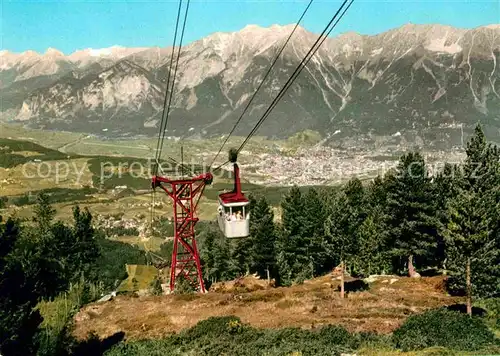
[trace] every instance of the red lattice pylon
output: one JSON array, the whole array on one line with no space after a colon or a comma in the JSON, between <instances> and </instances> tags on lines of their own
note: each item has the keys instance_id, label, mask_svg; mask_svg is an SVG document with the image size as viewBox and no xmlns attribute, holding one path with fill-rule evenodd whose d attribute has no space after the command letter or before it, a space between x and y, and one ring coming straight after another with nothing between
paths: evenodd
<instances>
[{"instance_id":1,"label":"red lattice pylon","mask_svg":"<svg viewBox=\"0 0 500 356\"><path fill-rule=\"evenodd\" d=\"M153 176L152 181L153 189L157 187L161 187L173 201L174 239L171 266L170 291L174 292L176 278L181 275L185 278L202 293L206 293L202 274L199 254L196 243L194 226L199 220L196 216L196 208L206 185L212 183L213 177L211 173L206 173L190 179L173 180L163 177L157 176Z\"/></svg>"}]
</instances>

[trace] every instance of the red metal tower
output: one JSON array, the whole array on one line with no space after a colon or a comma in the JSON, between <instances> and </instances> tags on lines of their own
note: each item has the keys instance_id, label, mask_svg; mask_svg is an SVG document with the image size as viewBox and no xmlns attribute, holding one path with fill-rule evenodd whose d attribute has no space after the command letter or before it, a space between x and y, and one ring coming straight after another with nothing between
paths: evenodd
<instances>
[{"instance_id":1,"label":"red metal tower","mask_svg":"<svg viewBox=\"0 0 500 356\"><path fill-rule=\"evenodd\" d=\"M194 226L199 220L196 216L196 208L206 185L212 183L214 176L210 173L206 173L190 179L172 180L164 177L156 176L152 176L152 188L161 187L173 201L174 241L171 265L170 290L174 292L176 278L180 275L184 276L192 285L197 287L202 293L206 293L202 274L199 254L196 243Z\"/></svg>"}]
</instances>

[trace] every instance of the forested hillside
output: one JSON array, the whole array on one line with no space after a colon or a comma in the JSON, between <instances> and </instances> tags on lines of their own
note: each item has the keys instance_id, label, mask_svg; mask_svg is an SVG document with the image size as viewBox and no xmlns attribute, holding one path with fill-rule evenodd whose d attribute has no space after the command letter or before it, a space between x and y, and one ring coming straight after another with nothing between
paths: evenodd
<instances>
[{"instance_id":1,"label":"forested hillside","mask_svg":"<svg viewBox=\"0 0 500 356\"><path fill-rule=\"evenodd\" d=\"M470 279L470 294L480 297L497 297L500 290L500 149L487 143L481 130L479 126L467 147L467 158L462 165L447 164L437 176L429 176L424 158L416 151L402 156L396 169L364 185L357 179L353 179L340 189L312 188L304 192L295 186L283 197L281 223L273 224L273 214L265 197L252 198L251 237L233 244L219 237L217 229L204 232L202 254L205 264L205 276L208 281L231 279L245 272L257 273L263 278L267 278L267 270L282 285L290 285L325 273L342 264L351 275L365 277L374 274L392 274L416 276L423 274L447 273L449 290L454 293L466 293L466 280Z\"/></svg>"}]
</instances>

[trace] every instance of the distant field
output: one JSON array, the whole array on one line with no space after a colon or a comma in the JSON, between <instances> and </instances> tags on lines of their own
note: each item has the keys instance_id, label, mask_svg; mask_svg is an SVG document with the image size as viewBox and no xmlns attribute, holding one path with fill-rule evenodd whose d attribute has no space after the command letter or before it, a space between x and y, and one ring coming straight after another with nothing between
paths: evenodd
<instances>
[{"instance_id":1,"label":"distant field","mask_svg":"<svg viewBox=\"0 0 500 356\"><path fill-rule=\"evenodd\" d=\"M2 138L0 138L0 167L9 168L36 160L50 161L57 160L70 160L78 157L78 155L70 154L66 154L56 150L45 147L29 141L24 141Z\"/></svg>"},{"instance_id":2,"label":"distant field","mask_svg":"<svg viewBox=\"0 0 500 356\"><path fill-rule=\"evenodd\" d=\"M151 201L151 175L154 162L150 159L156 146L156 139L120 140L103 140L85 135L61 132L49 132L38 130L30 130L10 125L0 125L0 196L7 196L11 207L3 210L3 214L14 213L21 218L31 218L36 195L40 192L46 192L57 210L57 218L63 220L72 220L72 207L77 203L83 207L88 207L93 214L107 215L117 213L123 213L125 218L133 218L139 215L149 216L150 212L148 205ZM177 168L175 164L181 161L180 156L181 144L184 148L184 162L188 169L187 175L196 174L206 171L225 138L219 138L208 140L187 140L175 142L166 138L162 158L173 157L176 162L162 161L162 168L169 171L163 173L169 176ZM215 175L213 185L207 186L198 208L198 215L201 220L213 220L216 213L218 192L224 189L233 189L232 173L222 170ZM260 196L265 196L276 209L289 187L268 187L249 183L242 176L242 187L244 191ZM252 161L256 155L276 149L278 142L257 137L252 139L240 154L239 161L243 163ZM171 200L158 188L155 201L162 201L163 207L155 209L155 216L171 216ZM227 161L227 150L231 147L238 147L244 139L240 137L232 137L212 167ZM285 147L293 147L307 139L307 135L303 137L295 137L286 142ZM127 190L114 192L114 187L127 186Z\"/></svg>"},{"instance_id":3,"label":"distant field","mask_svg":"<svg viewBox=\"0 0 500 356\"><path fill-rule=\"evenodd\" d=\"M67 146L66 151L80 154L93 155L124 156L143 158L156 157L157 138L130 140L120 140L106 141L95 138L85 138ZM188 139L176 141L165 139L162 151L162 158L165 159L171 157L181 162L181 147L182 147L184 158L184 162L190 164L210 164L224 142L223 138L209 139L200 140ZM245 147L246 151L250 151L254 154L264 153L271 149L277 143L259 137L251 139ZM223 161L227 160L227 152L232 147L239 147L245 138L242 137L231 137L226 144L218 157L218 161ZM242 158L245 158L245 152L242 152Z\"/></svg>"},{"instance_id":4,"label":"distant field","mask_svg":"<svg viewBox=\"0 0 500 356\"><path fill-rule=\"evenodd\" d=\"M154 277L158 275L158 270L154 266L138 265L126 265L127 275L128 273L128 278L123 281L118 288L118 292L125 292L136 291L150 288L150 285Z\"/></svg>"},{"instance_id":5,"label":"distant field","mask_svg":"<svg viewBox=\"0 0 500 356\"><path fill-rule=\"evenodd\" d=\"M38 130L23 128L17 125L0 124L0 138L11 138L16 140L31 141L52 149L58 149L71 142L75 141L84 136L84 135L75 133L65 132L61 132Z\"/></svg>"},{"instance_id":6,"label":"distant field","mask_svg":"<svg viewBox=\"0 0 500 356\"><path fill-rule=\"evenodd\" d=\"M60 150L66 153L89 156L121 156L143 158L155 157L157 142L157 137L125 140L113 139L101 139L91 135L66 132L47 131L23 128L17 125L0 124L0 138L8 138L23 141L30 141L54 150ZM224 141L226 137L198 140L200 139L190 139L176 140L166 137L163 145L161 158L165 159L171 157L181 162L181 148L183 146L184 162L188 164L210 164ZM270 140L256 136L249 140L241 154L242 162L251 159L253 155L267 152L283 142ZM236 136L232 136L225 145L215 164L222 163L227 160L227 152L232 147L239 147L245 138Z\"/></svg>"}]
</instances>

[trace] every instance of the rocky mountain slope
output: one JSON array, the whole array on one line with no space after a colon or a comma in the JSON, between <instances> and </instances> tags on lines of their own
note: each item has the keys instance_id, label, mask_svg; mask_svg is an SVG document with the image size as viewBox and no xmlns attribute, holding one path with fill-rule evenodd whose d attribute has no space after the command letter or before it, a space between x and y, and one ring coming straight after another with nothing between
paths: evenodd
<instances>
[{"instance_id":1,"label":"rocky mountain slope","mask_svg":"<svg viewBox=\"0 0 500 356\"><path fill-rule=\"evenodd\" d=\"M444 138L450 142L459 140L461 123L467 129L479 121L483 123L489 136L500 137L500 25L492 25L469 30L440 25L408 25L374 36L346 33L326 41L260 129L259 134L282 137L307 129L317 130L339 141L354 137L372 141L379 136L422 137L426 143ZM171 48L131 48L113 47L108 49L79 51L67 57L53 48L42 54L29 51L19 54L0 51L1 120L21 121L30 126L97 133L107 128L110 135L137 134L157 134L157 127L162 110ZM236 33L216 33L187 45L182 49L167 135L188 135L211 136L229 132L261 80L274 57L292 29L293 25L266 28L250 25ZM300 28L288 45L263 88L237 129L236 134L247 134L318 36Z\"/></svg>"}]
</instances>

